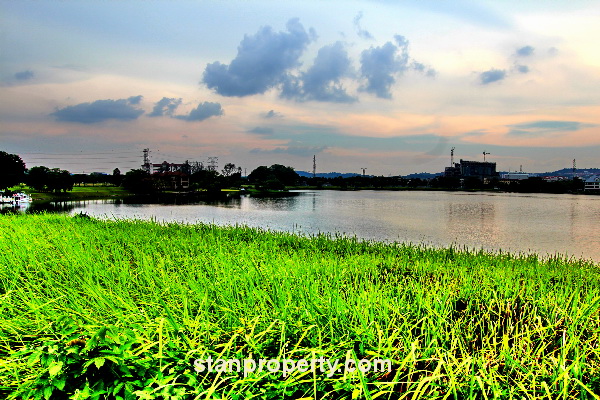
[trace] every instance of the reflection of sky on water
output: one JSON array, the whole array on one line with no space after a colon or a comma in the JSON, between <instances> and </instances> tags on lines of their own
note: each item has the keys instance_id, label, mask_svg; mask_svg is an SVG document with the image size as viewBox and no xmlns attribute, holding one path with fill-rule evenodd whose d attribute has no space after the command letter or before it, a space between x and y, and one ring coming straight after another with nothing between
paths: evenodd
<instances>
[{"instance_id":1,"label":"reflection of sky on water","mask_svg":"<svg viewBox=\"0 0 600 400\"><path fill-rule=\"evenodd\" d=\"M475 247L480 244L490 248L499 248L501 241L501 233L496 220L496 204L483 201L475 202L450 202L445 205L445 214L447 218L446 225L446 233L447 239L458 244L464 244Z\"/></svg>"},{"instance_id":2,"label":"reflection of sky on water","mask_svg":"<svg viewBox=\"0 0 600 400\"><path fill-rule=\"evenodd\" d=\"M455 245L468 248L520 252L535 252L543 254L568 254L600 261L600 197L567 195L407 191L403 192L379 191L307 191L291 197L266 198L243 196L239 198L187 205L127 204L116 204L106 201L92 201L75 203L69 212L76 213L83 211L91 215L113 218L152 218L165 221L217 223L223 225L243 225L308 234L323 233L339 233L365 239L421 243L439 246Z\"/></svg>"}]
</instances>

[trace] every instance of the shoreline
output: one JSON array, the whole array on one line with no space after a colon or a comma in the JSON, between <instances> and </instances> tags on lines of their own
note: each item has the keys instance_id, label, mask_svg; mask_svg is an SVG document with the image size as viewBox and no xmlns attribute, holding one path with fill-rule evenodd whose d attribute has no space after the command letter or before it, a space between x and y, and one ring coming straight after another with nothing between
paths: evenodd
<instances>
[{"instance_id":1,"label":"shoreline","mask_svg":"<svg viewBox=\"0 0 600 400\"><path fill-rule=\"evenodd\" d=\"M41 202L66 201L94 200L137 197L142 198L196 197L217 197L232 194L236 195L247 194L254 196L282 196L287 194L291 190L342 191L389 191L393 192L402 191L421 191L444 192L473 193L487 193L550 194L594 195L594 193L558 193L536 192L516 192L493 189L461 189L410 187L399 187L379 188L371 187L349 188L334 187L296 186L290 186L284 191L261 191L253 189L242 191L235 189L223 189L219 192L208 192L204 191L188 192L161 192L149 194L138 194L130 192L121 187L109 186L75 186L72 191L63 193L36 192L27 188L15 188L14 191L23 191L31 195L34 201Z\"/></svg>"}]
</instances>

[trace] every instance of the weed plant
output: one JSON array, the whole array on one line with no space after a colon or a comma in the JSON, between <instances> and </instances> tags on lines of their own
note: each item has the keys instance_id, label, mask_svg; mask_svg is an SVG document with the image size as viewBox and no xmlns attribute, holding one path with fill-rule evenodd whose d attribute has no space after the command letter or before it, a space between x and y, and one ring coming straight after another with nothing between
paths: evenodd
<instances>
[{"instance_id":1,"label":"weed plant","mask_svg":"<svg viewBox=\"0 0 600 400\"><path fill-rule=\"evenodd\" d=\"M335 399L600 399L600 273L593 262L555 257L542 259L534 255L493 254L454 248L436 249L415 245L378 243L323 235L305 237L238 226L193 225L133 220L100 221L81 215L7 215L0 218L0 396L13 399L273 399L290 398ZM388 372L341 372L329 376L318 371L296 372L284 377L282 373L195 372L194 359L212 358L255 359L391 359L393 368Z\"/></svg>"}]
</instances>

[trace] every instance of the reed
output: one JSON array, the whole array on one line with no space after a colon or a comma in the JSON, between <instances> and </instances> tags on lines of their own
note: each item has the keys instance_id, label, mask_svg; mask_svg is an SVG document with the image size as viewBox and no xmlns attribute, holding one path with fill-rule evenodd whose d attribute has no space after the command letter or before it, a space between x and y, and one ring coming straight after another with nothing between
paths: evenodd
<instances>
[{"instance_id":1,"label":"reed","mask_svg":"<svg viewBox=\"0 0 600 400\"><path fill-rule=\"evenodd\" d=\"M381 243L323 235L306 237L239 226L222 227L133 220L100 221L85 216L45 215L7 215L0 218L0 391L9 398L178 399L308 398L425 399L600 399L600 276L597 264L581 260L520 254L498 254L454 248L436 249L418 245ZM251 374L221 372L199 373L194 370L194 359L208 357L252 359L392 359L392 372L349 372L332 374L297 371L286 376L268 371Z\"/></svg>"}]
</instances>

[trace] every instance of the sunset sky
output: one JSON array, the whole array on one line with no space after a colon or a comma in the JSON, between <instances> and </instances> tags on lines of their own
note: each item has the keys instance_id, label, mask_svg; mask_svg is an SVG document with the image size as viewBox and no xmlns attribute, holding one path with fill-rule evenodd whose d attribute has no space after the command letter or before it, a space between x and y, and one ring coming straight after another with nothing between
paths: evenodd
<instances>
[{"instance_id":1,"label":"sunset sky","mask_svg":"<svg viewBox=\"0 0 600 400\"><path fill-rule=\"evenodd\" d=\"M142 148L150 148L153 162L206 161L208 156L219 156L219 168L229 161L250 171L260 165L283 164L299 170L312 170L312 157L316 155L318 172L362 172L378 175L403 175L415 172L439 172L450 164L450 148L455 147L455 159L483 160L482 152L502 170L550 171L571 166L575 158L580 169L600 166L600 1L427 1L198 1L184 0L162 1L12 1L0 0L0 150L20 154L29 167L43 165L79 172L111 172L116 166L123 172L141 165Z\"/></svg>"}]
</instances>

